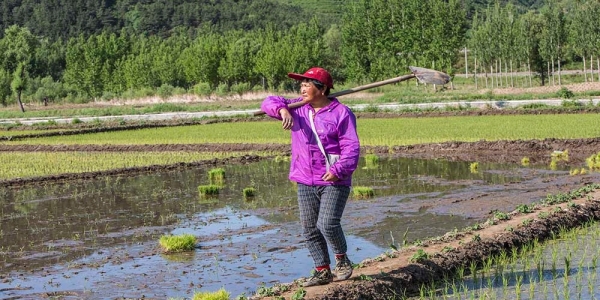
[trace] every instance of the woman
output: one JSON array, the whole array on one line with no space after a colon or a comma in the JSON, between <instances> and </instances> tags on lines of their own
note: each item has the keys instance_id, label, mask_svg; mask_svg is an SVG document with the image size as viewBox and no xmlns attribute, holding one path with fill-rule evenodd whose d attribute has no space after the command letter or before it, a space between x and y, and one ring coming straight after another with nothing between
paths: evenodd
<instances>
[{"instance_id":1,"label":"woman","mask_svg":"<svg viewBox=\"0 0 600 300\"><path fill-rule=\"evenodd\" d=\"M346 240L340 222L350 191L352 176L358 164L360 146L356 128L356 118L349 108L342 104L335 98L327 98L334 84L331 76L324 68L314 67L302 74L288 73L289 78L301 81L301 97L289 100L279 96L269 96L263 102L261 108L269 116L282 120L282 129L291 130L292 146L292 155L289 179L298 183L298 201L303 233L315 266L313 273L303 284L304 287L327 284L333 281L333 275L330 269L329 245L335 255L336 265L334 272L338 280L347 280L352 274L352 264L346 255L347 249ZM296 102L305 103L296 109L289 109L287 105Z\"/></svg>"}]
</instances>

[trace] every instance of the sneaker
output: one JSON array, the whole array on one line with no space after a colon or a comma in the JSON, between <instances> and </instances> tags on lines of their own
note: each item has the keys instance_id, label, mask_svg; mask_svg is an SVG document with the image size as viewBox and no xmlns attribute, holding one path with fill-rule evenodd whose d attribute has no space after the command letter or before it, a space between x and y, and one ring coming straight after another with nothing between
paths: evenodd
<instances>
[{"instance_id":1,"label":"sneaker","mask_svg":"<svg viewBox=\"0 0 600 300\"><path fill-rule=\"evenodd\" d=\"M336 256L336 266L334 270L334 274L335 273L338 280L344 280L349 279L353 272L353 268L352 263L348 258L347 255L342 256L344 257L338 258Z\"/></svg>"},{"instance_id":2,"label":"sneaker","mask_svg":"<svg viewBox=\"0 0 600 300\"><path fill-rule=\"evenodd\" d=\"M303 283L303 287L307 287L319 285L323 285L331 283L333 280L333 274L332 274L330 269L323 269L322 271L318 271L314 270L312 275Z\"/></svg>"}]
</instances>

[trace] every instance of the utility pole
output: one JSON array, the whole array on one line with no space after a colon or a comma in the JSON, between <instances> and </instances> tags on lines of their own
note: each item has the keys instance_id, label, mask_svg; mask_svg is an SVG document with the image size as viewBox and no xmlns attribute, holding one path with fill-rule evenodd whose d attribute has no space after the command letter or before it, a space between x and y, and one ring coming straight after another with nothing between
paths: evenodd
<instances>
[{"instance_id":1,"label":"utility pole","mask_svg":"<svg viewBox=\"0 0 600 300\"><path fill-rule=\"evenodd\" d=\"M465 77L468 78L468 67L467 54L467 50L466 45L464 49L465 55Z\"/></svg>"}]
</instances>

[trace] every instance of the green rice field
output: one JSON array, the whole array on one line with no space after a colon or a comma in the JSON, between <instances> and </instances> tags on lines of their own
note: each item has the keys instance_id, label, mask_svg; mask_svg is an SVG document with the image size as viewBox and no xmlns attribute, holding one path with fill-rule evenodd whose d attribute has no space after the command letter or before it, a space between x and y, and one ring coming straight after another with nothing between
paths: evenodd
<instances>
[{"instance_id":1,"label":"green rice field","mask_svg":"<svg viewBox=\"0 0 600 300\"><path fill-rule=\"evenodd\" d=\"M588 138L600 136L600 127L598 127L598 116L594 114L558 114L554 115L519 115L497 116L471 116L415 118L358 119L358 129L362 145L379 145L384 146L442 142L449 141L506 140L557 138ZM7 144L47 144L52 145L65 144L174 144L221 143L272 143L287 144L290 140L289 132L283 131L276 120L272 122L247 122L155 128L137 130L66 136L60 136L3 142Z\"/></svg>"},{"instance_id":2,"label":"green rice field","mask_svg":"<svg viewBox=\"0 0 600 300\"><path fill-rule=\"evenodd\" d=\"M22 178L55 174L91 172L133 167L140 167L154 165L168 165L182 162L187 163L216 158L224 158L249 154L260 155L268 155L272 153L262 152L218 152L214 153L198 152L29 152L25 153L19 152L0 152L0 159L3 163L0 169L0 179Z\"/></svg>"}]
</instances>

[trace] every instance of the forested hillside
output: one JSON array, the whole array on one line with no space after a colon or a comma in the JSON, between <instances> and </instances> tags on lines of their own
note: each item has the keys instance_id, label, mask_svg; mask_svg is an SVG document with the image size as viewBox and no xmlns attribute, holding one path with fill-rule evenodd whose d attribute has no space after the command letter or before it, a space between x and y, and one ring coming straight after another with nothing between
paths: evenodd
<instances>
[{"instance_id":1,"label":"forested hillside","mask_svg":"<svg viewBox=\"0 0 600 300\"><path fill-rule=\"evenodd\" d=\"M123 29L129 33L168 36L173 28L180 27L188 30L208 24L220 31L236 29L249 30L263 28L270 23L281 29L285 29L310 18L300 7L268 0L124 0L120 1L112 0L99 1L95 0L1 0L0 5L0 38L4 33L5 29L12 25L27 27L33 34L54 40L60 38L64 40L82 34L86 36L104 31L117 33Z\"/></svg>"},{"instance_id":2,"label":"forested hillside","mask_svg":"<svg viewBox=\"0 0 600 300\"><path fill-rule=\"evenodd\" d=\"M360 0L185 0L105 0L101 1L91 0L1 0L0 5L0 37L2 37L5 29L12 25L27 27L33 34L54 40L60 38L64 40L82 34L86 36L104 31L118 32L123 29L129 33L166 36L176 27L182 27L186 30L192 30L197 27L208 24L221 31L236 29L249 30L263 28L269 23L282 30L288 29L294 24L307 21L316 16L324 26L339 23L346 6ZM467 13L469 21L476 10L483 10L494 4L497 0L459 0ZM518 11L524 12L530 9L539 9L545 0L500 0L499 4L513 3Z\"/></svg>"},{"instance_id":3,"label":"forested hillside","mask_svg":"<svg viewBox=\"0 0 600 300\"><path fill-rule=\"evenodd\" d=\"M21 2L12 0L1 2L4 8L12 8L13 15L2 9L4 23L7 16L21 21L6 28L0 41L0 103L7 105L21 100L83 102L94 99L133 98L157 94L165 97L177 93L195 93L201 95L243 93L253 89L293 89L286 72L302 72L316 64L331 70L336 82L363 83L394 77L411 65L441 70L452 75L465 69L457 64L468 48L470 72L485 73L485 87L511 86L513 82L507 78L514 71L529 71L544 82L552 74L559 74L556 82L560 85L560 70L565 63L576 62L594 74L585 81L600 77L600 24L596 21L600 12L600 2L593 0L570 1L550 0L541 8L522 12L523 6L496 3L479 10L469 19L469 5L485 5L465 0L352 0L345 3L333 22L323 16L340 2L329 0L320 6L308 1L301 7L286 3L272 3L267 1L233 0L194 2L181 0L129 1L35 0ZM521 5L538 5L538 2L525 2ZM301 9L312 12L305 16ZM93 12L86 15L79 11Z\"/></svg>"}]
</instances>

